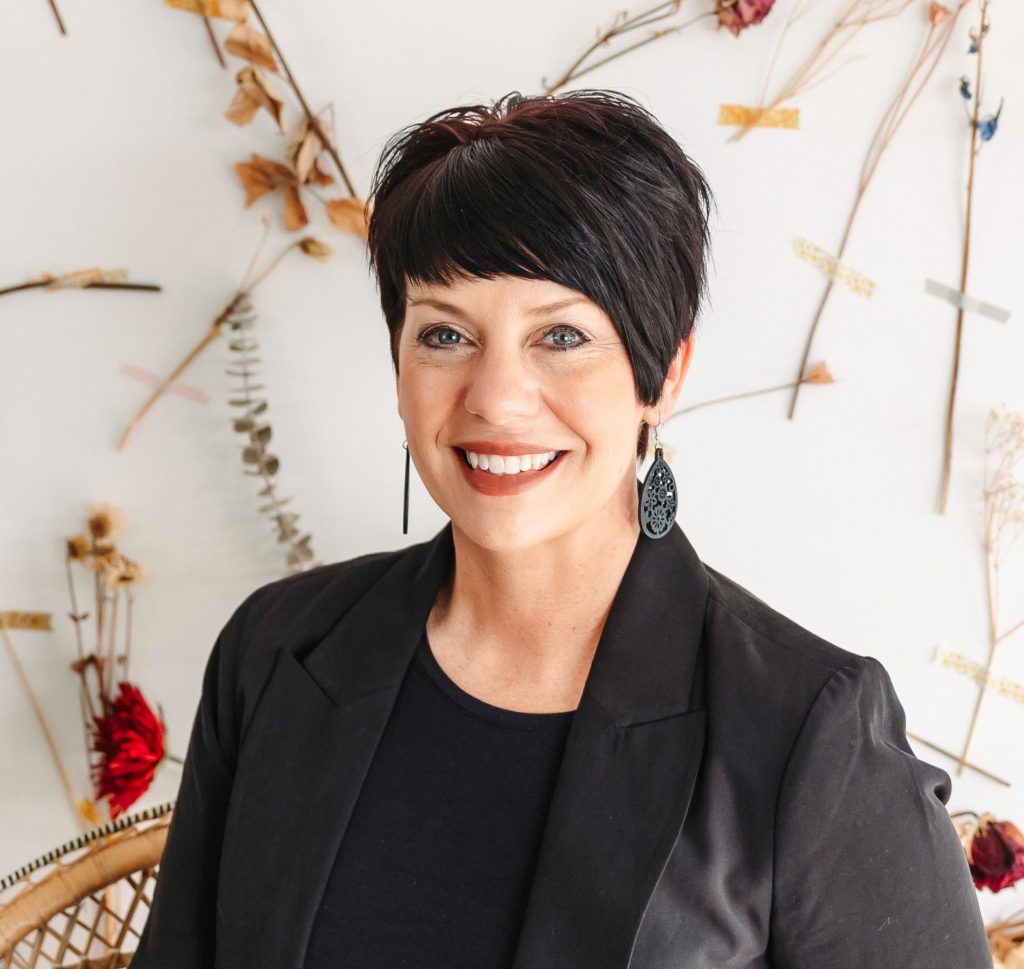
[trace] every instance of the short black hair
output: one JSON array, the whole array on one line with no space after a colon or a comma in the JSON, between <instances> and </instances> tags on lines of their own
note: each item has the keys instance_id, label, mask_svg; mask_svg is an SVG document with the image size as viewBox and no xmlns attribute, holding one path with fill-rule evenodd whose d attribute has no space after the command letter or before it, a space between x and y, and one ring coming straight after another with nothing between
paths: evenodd
<instances>
[{"instance_id":1,"label":"short black hair","mask_svg":"<svg viewBox=\"0 0 1024 969\"><path fill-rule=\"evenodd\" d=\"M525 96L515 90L489 105L465 105L443 110L392 135L381 153L366 204L369 264L376 273L383 313L390 332L393 365L398 373L398 346L405 315L407 281L451 286L457 280L505 275L550 280L582 293L607 312L623 341L632 366L639 401L646 405L657 403L671 359L691 333L705 293L712 194L702 172L648 110L627 94L599 89L584 89L553 95ZM648 424L638 434L637 455L641 460L647 452Z\"/></svg>"}]
</instances>

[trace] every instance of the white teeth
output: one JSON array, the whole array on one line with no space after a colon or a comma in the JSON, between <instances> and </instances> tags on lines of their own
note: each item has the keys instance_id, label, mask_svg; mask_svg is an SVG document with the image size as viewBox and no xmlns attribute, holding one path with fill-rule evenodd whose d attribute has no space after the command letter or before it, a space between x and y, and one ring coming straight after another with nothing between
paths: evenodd
<instances>
[{"instance_id":1,"label":"white teeth","mask_svg":"<svg viewBox=\"0 0 1024 969\"><path fill-rule=\"evenodd\" d=\"M507 456L480 454L474 452L464 451L471 466L497 475L508 474L516 474L520 472L543 468L555 458L559 452L553 450L539 454Z\"/></svg>"}]
</instances>

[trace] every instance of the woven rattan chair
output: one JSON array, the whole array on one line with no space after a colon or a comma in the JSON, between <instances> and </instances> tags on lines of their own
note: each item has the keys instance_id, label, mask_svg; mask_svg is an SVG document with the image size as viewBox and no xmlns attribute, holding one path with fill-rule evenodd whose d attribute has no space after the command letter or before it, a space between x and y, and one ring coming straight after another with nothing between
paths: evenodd
<instances>
[{"instance_id":1,"label":"woven rattan chair","mask_svg":"<svg viewBox=\"0 0 1024 969\"><path fill-rule=\"evenodd\" d=\"M174 801L127 816L88 832L38 858L0 881L0 969L118 969L128 966L147 918Z\"/></svg>"}]
</instances>

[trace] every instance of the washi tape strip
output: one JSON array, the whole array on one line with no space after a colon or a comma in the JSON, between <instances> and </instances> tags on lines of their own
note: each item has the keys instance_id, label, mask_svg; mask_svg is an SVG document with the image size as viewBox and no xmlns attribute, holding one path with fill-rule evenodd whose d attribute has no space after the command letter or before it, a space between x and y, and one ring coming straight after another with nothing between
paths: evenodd
<instances>
[{"instance_id":1,"label":"washi tape strip","mask_svg":"<svg viewBox=\"0 0 1024 969\"><path fill-rule=\"evenodd\" d=\"M793 243L796 254L822 271L825 275L845 284L857 295L870 299L874 295L876 288L875 282L845 264L841 264L832 256L816 245L798 236Z\"/></svg>"},{"instance_id":2,"label":"washi tape strip","mask_svg":"<svg viewBox=\"0 0 1024 969\"><path fill-rule=\"evenodd\" d=\"M51 620L51 613L16 611L10 610L8 611L0 611L0 625L9 629L44 631L52 631Z\"/></svg>"},{"instance_id":3,"label":"washi tape strip","mask_svg":"<svg viewBox=\"0 0 1024 969\"><path fill-rule=\"evenodd\" d=\"M980 685L987 681L988 688L1013 701L1024 704L1024 685L1005 676L997 676L990 673L986 678L984 666L960 653L937 649L933 661L971 679Z\"/></svg>"},{"instance_id":4,"label":"washi tape strip","mask_svg":"<svg viewBox=\"0 0 1024 969\"><path fill-rule=\"evenodd\" d=\"M155 387L162 386L166 378L135 365L122 363L118 371L123 374ZM167 386L166 391L186 398L198 403L210 403L210 396L202 389L180 382L176 381Z\"/></svg>"},{"instance_id":5,"label":"washi tape strip","mask_svg":"<svg viewBox=\"0 0 1024 969\"><path fill-rule=\"evenodd\" d=\"M719 125L732 125L750 127L754 126L794 129L799 128L799 108L763 108L732 104L721 104L717 120Z\"/></svg>"},{"instance_id":6,"label":"washi tape strip","mask_svg":"<svg viewBox=\"0 0 1024 969\"><path fill-rule=\"evenodd\" d=\"M1001 323L1006 323L1010 315L1009 311L988 302L951 288L931 279L926 279L925 284L926 291L948 301L955 307L978 313Z\"/></svg>"}]
</instances>

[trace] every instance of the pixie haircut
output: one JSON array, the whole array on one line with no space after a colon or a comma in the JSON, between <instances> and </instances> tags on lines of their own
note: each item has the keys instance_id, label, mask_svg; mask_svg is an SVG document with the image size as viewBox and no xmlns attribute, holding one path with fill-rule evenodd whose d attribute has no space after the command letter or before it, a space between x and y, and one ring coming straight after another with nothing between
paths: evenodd
<instances>
[{"instance_id":1,"label":"pixie haircut","mask_svg":"<svg viewBox=\"0 0 1024 969\"><path fill-rule=\"evenodd\" d=\"M667 370L682 341L689 339L704 295L709 244L708 217L714 199L701 171L647 109L626 94L585 88L557 95L527 97L513 90L490 105L466 105L443 110L392 135L382 151L367 200L369 265L376 274L396 375L399 367L398 345L405 316L407 282L450 286L459 280L501 275L550 280L584 294L608 314L623 342L631 363L639 402L649 406L658 402ZM648 451L648 425L644 422L638 433L637 456L641 461Z\"/></svg>"}]
</instances>

